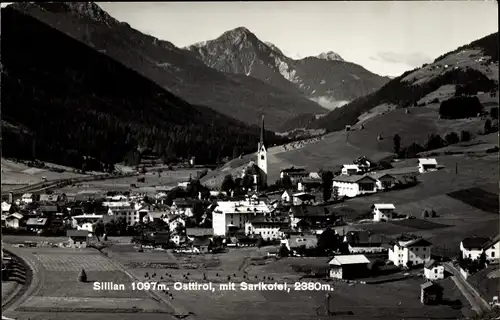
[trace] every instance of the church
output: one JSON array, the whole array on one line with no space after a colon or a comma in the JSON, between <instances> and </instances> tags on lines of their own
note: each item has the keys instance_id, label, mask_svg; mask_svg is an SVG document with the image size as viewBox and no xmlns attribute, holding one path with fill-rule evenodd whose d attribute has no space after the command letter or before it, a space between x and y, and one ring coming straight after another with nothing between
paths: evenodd
<instances>
[{"instance_id":1,"label":"church","mask_svg":"<svg viewBox=\"0 0 500 320\"><path fill-rule=\"evenodd\" d=\"M243 171L241 177L243 178L247 175L253 176L253 180L257 190L267 187L268 183L268 174L267 151L264 137L265 131L264 120L264 116L262 116L260 139L258 144L257 155L257 159L256 163L252 160L248 165Z\"/></svg>"}]
</instances>

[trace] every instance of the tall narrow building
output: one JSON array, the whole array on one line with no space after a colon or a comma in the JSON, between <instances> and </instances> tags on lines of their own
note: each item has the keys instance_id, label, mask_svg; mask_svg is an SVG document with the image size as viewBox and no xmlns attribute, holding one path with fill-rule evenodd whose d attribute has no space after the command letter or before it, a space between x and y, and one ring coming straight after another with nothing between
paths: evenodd
<instances>
[{"instance_id":1,"label":"tall narrow building","mask_svg":"<svg viewBox=\"0 0 500 320\"><path fill-rule=\"evenodd\" d=\"M257 165L259 169L259 178L258 185L261 186L267 186L268 175L267 160L267 151L265 145L264 134L265 130L264 123L264 115L262 115L261 132L260 136L260 140L258 144L257 161Z\"/></svg>"}]
</instances>

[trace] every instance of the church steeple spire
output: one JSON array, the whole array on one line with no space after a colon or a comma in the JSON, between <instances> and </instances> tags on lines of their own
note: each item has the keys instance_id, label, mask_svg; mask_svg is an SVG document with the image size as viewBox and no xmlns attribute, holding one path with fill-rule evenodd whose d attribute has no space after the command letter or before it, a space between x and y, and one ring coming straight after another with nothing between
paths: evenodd
<instances>
[{"instance_id":1,"label":"church steeple spire","mask_svg":"<svg viewBox=\"0 0 500 320\"><path fill-rule=\"evenodd\" d=\"M264 146L264 133L265 129L264 124L264 114L262 114L261 126L260 141L260 145L263 146Z\"/></svg>"}]
</instances>

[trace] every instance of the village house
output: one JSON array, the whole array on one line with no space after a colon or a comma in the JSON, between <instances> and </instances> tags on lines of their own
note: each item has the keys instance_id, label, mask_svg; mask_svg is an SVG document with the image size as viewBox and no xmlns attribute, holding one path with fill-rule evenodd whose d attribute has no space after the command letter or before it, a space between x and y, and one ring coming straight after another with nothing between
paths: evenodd
<instances>
[{"instance_id":1,"label":"village house","mask_svg":"<svg viewBox=\"0 0 500 320\"><path fill-rule=\"evenodd\" d=\"M370 171L371 168L375 166L375 162L367 158L367 157L362 156L353 161L353 163L357 165L360 170L360 171L365 173L369 171Z\"/></svg>"},{"instance_id":2,"label":"village house","mask_svg":"<svg viewBox=\"0 0 500 320\"><path fill-rule=\"evenodd\" d=\"M260 216L251 217L249 221L245 223L245 235L260 235L265 240L275 240L281 238L281 234L279 230L288 226L288 221L283 218L276 218Z\"/></svg>"},{"instance_id":3,"label":"village house","mask_svg":"<svg viewBox=\"0 0 500 320\"><path fill-rule=\"evenodd\" d=\"M211 241L209 238L202 237L204 238L194 238L192 245L196 250L199 253L208 253Z\"/></svg>"},{"instance_id":4,"label":"village house","mask_svg":"<svg viewBox=\"0 0 500 320\"><path fill-rule=\"evenodd\" d=\"M89 233L93 233L94 224L103 219L103 215L91 214L83 214L81 215L73 216L72 219L72 227L76 229L81 231L85 231Z\"/></svg>"},{"instance_id":5,"label":"village house","mask_svg":"<svg viewBox=\"0 0 500 320\"><path fill-rule=\"evenodd\" d=\"M382 235L376 234L364 230L359 231L349 231L344 237L343 242L347 243L348 249L350 254L365 253L377 253L386 252L388 249L382 246Z\"/></svg>"},{"instance_id":6,"label":"village house","mask_svg":"<svg viewBox=\"0 0 500 320\"><path fill-rule=\"evenodd\" d=\"M164 221L164 217L165 218L167 213L163 211L148 211L146 215L142 218L143 223L146 223L153 222L156 220L160 220Z\"/></svg>"},{"instance_id":7,"label":"village house","mask_svg":"<svg viewBox=\"0 0 500 320\"><path fill-rule=\"evenodd\" d=\"M281 196L281 200L285 202L291 202L292 198L292 192L288 190L285 190Z\"/></svg>"},{"instance_id":8,"label":"village house","mask_svg":"<svg viewBox=\"0 0 500 320\"><path fill-rule=\"evenodd\" d=\"M321 179L317 179L307 178L299 181L297 185L297 190L300 191L307 192L316 189L320 188L322 184L322 180Z\"/></svg>"},{"instance_id":9,"label":"village house","mask_svg":"<svg viewBox=\"0 0 500 320\"><path fill-rule=\"evenodd\" d=\"M361 172L361 170L358 165L354 164L345 164L342 166L341 173L343 175L351 176L349 175L355 175Z\"/></svg>"},{"instance_id":10,"label":"village house","mask_svg":"<svg viewBox=\"0 0 500 320\"><path fill-rule=\"evenodd\" d=\"M395 207L393 204L374 204L373 207L373 221L377 222L381 221L385 221L393 219Z\"/></svg>"},{"instance_id":11,"label":"village house","mask_svg":"<svg viewBox=\"0 0 500 320\"><path fill-rule=\"evenodd\" d=\"M430 281L427 282L421 285L421 303L425 305L433 303L439 303L442 301L443 293L444 290L442 286L434 282Z\"/></svg>"},{"instance_id":12,"label":"village house","mask_svg":"<svg viewBox=\"0 0 500 320\"><path fill-rule=\"evenodd\" d=\"M499 259L500 257L500 234L498 234L494 237L483 246L483 249L485 253L486 257L487 260L491 262Z\"/></svg>"},{"instance_id":13,"label":"village house","mask_svg":"<svg viewBox=\"0 0 500 320\"><path fill-rule=\"evenodd\" d=\"M2 212L2 216L6 216L11 213L10 212L12 207L12 205L11 204L4 201L5 202L2 202L1 206Z\"/></svg>"},{"instance_id":14,"label":"village house","mask_svg":"<svg viewBox=\"0 0 500 320\"><path fill-rule=\"evenodd\" d=\"M244 230L244 224L252 217L261 215L262 216L269 216L271 212L270 209L265 202L258 199L248 198L243 200L229 201L218 201L217 206L212 213L212 219L214 235L221 236L226 236L229 232L233 232L239 230Z\"/></svg>"},{"instance_id":15,"label":"village house","mask_svg":"<svg viewBox=\"0 0 500 320\"><path fill-rule=\"evenodd\" d=\"M436 171L438 168L438 164L435 158L421 158L419 159L418 160L418 171L421 173L423 173L431 171Z\"/></svg>"},{"instance_id":16,"label":"village house","mask_svg":"<svg viewBox=\"0 0 500 320\"><path fill-rule=\"evenodd\" d=\"M302 247L309 249L317 247L318 239L318 237L314 234L291 234L289 238L280 240L280 244L281 244L286 246L288 250L292 251Z\"/></svg>"},{"instance_id":17,"label":"village house","mask_svg":"<svg viewBox=\"0 0 500 320\"><path fill-rule=\"evenodd\" d=\"M21 199L21 203L27 204L32 203L34 202L35 198L35 196L31 193L26 193L22 195Z\"/></svg>"},{"instance_id":18,"label":"village house","mask_svg":"<svg viewBox=\"0 0 500 320\"><path fill-rule=\"evenodd\" d=\"M430 260L431 256L432 244L428 241L422 238L418 238L404 237L404 236L391 243L389 249L388 260L392 261L396 266L400 266L404 267L413 266L424 264Z\"/></svg>"},{"instance_id":19,"label":"village house","mask_svg":"<svg viewBox=\"0 0 500 320\"><path fill-rule=\"evenodd\" d=\"M173 203L171 207L171 211L177 214L179 214L188 217L192 217L194 216L194 212L196 209L200 209L203 204L202 200L196 199L190 199L178 198L173 200Z\"/></svg>"},{"instance_id":20,"label":"village house","mask_svg":"<svg viewBox=\"0 0 500 320\"><path fill-rule=\"evenodd\" d=\"M311 228L322 228L327 226L333 224L335 219L334 214L329 212L327 208L316 206L292 206L289 211L290 225L293 229L297 229L301 224L305 224Z\"/></svg>"},{"instance_id":21,"label":"village house","mask_svg":"<svg viewBox=\"0 0 500 320\"><path fill-rule=\"evenodd\" d=\"M460 250L464 259L470 259L474 260L479 259L481 255L486 244L490 243L490 238L486 237L480 237L474 236L472 237L468 237L462 240L460 244Z\"/></svg>"},{"instance_id":22,"label":"village house","mask_svg":"<svg viewBox=\"0 0 500 320\"><path fill-rule=\"evenodd\" d=\"M397 179L393 176L389 174L381 172L377 173L370 174L370 176L376 180L376 187L380 190L382 191L390 189L394 187L396 183Z\"/></svg>"},{"instance_id":23,"label":"village house","mask_svg":"<svg viewBox=\"0 0 500 320\"><path fill-rule=\"evenodd\" d=\"M293 194L292 199L292 203L294 206L298 206L308 204L313 204L315 200L315 196L304 192L299 192L301 193L297 193Z\"/></svg>"},{"instance_id":24,"label":"village house","mask_svg":"<svg viewBox=\"0 0 500 320\"><path fill-rule=\"evenodd\" d=\"M140 217L139 213L133 206L130 202L126 201L112 201L110 202L103 202L103 206L108 208L108 215L114 216L117 218L124 218L128 225L132 226L136 223L140 222Z\"/></svg>"},{"instance_id":25,"label":"village house","mask_svg":"<svg viewBox=\"0 0 500 320\"><path fill-rule=\"evenodd\" d=\"M212 228L186 228L186 237L191 241L192 241L197 238L212 238L214 234L214 233Z\"/></svg>"},{"instance_id":26,"label":"village house","mask_svg":"<svg viewBox=\"0 0 500 320\"><path fill-rule=\"evenodd\" d=\"M368 272L368 266L370 262L364 255L360 254L356 254L354 255L337 255L329 262L330 270L330 277L338 279L352 279L366 276Z\"/></svg>"},{"instance_id":27,"label":"village house","mask_svg":"<svg viewBox=\"0 0 500 320\"><path fill-rule=\"evenodd\" d=\"M48 216L55 215L58 211L58 207L55 205L41 205L38 209L39 212L43 213L43 214Z\"/></svg>"},{"instance_id":28,"label":"village house","mask_svg":"<svg viewBox=\"0 0 500 320\"><path fill-rule=\"evenodd\" d=\"M68 243L70 248L83 248L87 247L88 243L88 237L89 233L87 231L83 230L67 230L67 235L69 238Z\"/></svg>"},{"instance_id":29,"label":"village house","mask_svg":"<svg viewBox=\"0 0 500 320\"><path fill-rule=\"evenodd\" d=\"M444 266L432 259L425 263L424 268L424 277L429 280L435 280L444 279L445 272L444 270Z\"/></svg>"},{"instance_id":30,"label":"village house","mask_svg":"<svg viewBox=\"0 0 500 320\"><path fill-rule=\"evenodd\" d=\"M364 194L369 194L377 192L376 180L366 175L353 175L349 176L341 175L333 178L333 188L337 188L339 196L354 197Z\"/></svg>"},{"instance_id":31,"label":"village house","mask_svg":"<svg viewBox=\"0 0 500 320\"><path fill-rule=\"evenodd\" d=\"M19 213L14 213L5 217L5 224L4 226L9 228L18 229L21 225L21 223L23 219L23 215Z\"/></svg>"},{"instance_id":32,"label":"village house","mask_svg":"<svg viewBox=\"0 0 500 320\"><path fill-rule=\"evenodd\" d=\"M47 227L48 227L48 218L36 217L32 217L34 218L29 218L26 222L26 226L28 231L33 232L40 232Z\"/></svg>"},{"instance_id":33,"label":"village house","mask_svg":"<svg viewBox=\"0 0 500 320\"><path fill-rule=\"evenodd\" d=\"M180 216L182 215L175 214L173 215L169 215L166 220L165 222L168 223L169 227L169 230L173 231L172 232L178 229L179 228L184 228L186 224L186 221Z\"/></svg>"},{"instance_id":34,"label":"village house","mask_svg":"<svg viewBox=\"0 0 500 320\"><path fill-rule=\"evenodd\" d=\"M282 179L286 176L288 176L292 182L293 184L297 184L301 179L308 178L309 176L309 172L304 168L300 168L296 167L292 167L284 169L281 170L280 174L280 178Z\"/></svg>"}]
</instances>

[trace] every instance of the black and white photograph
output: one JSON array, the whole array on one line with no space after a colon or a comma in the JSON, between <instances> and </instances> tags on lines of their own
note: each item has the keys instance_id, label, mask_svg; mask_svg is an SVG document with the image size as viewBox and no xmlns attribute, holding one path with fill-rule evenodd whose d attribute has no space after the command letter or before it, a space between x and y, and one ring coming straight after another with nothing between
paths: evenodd
<instances>
[{"instance_id":1,"label":"black and white photograph","mask_svg":"<svg viewBox=\"0 0 500 320\"><path fill-rule=\"evenodd\" d=\"M184 320L463 319L500 319L499 45L497 1L405 1L54 2L1 2L0 55L2 320Z\"/></svg>"}]
</instances>

